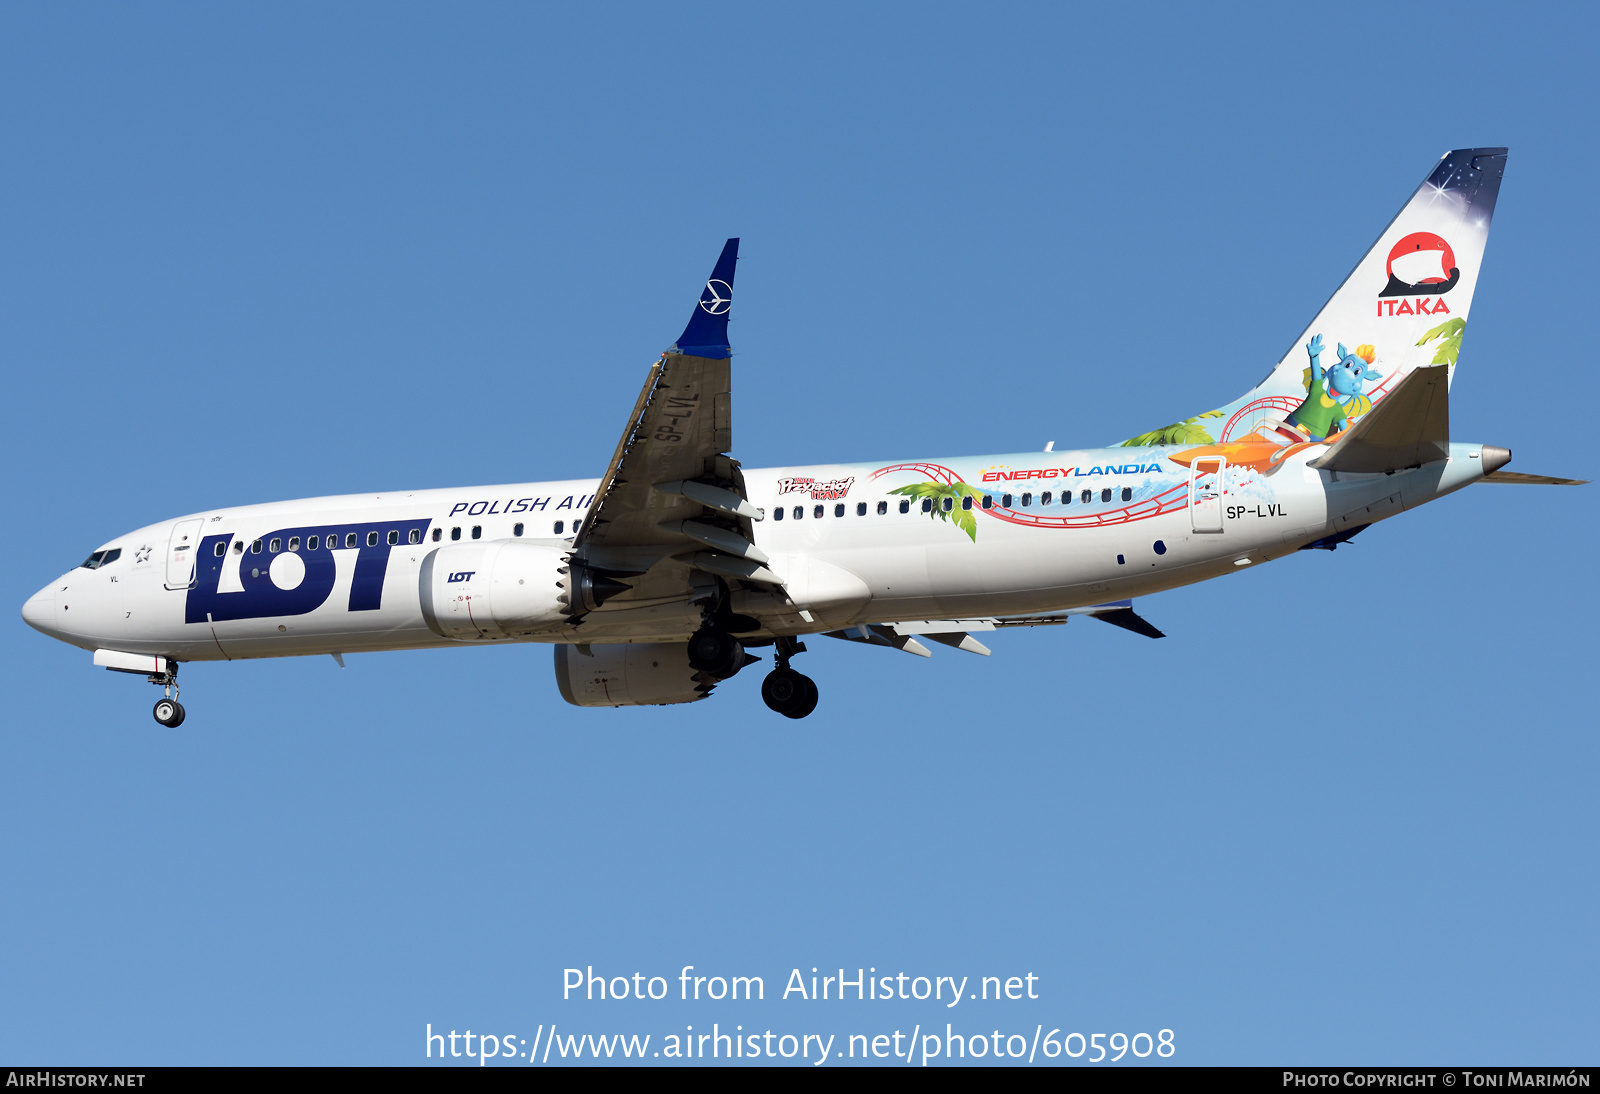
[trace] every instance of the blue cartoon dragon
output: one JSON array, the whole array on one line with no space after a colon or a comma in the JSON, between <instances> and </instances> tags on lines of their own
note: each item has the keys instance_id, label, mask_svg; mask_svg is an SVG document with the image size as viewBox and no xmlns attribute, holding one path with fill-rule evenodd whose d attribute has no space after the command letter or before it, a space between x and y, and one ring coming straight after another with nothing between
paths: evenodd
<instances>
[{"instance_id":1,"label":"blue cartoon dragon","mask_svg":"<svg viewBox=\"0 0 1600 1094\"><path fill-rule=\"evenodd\" d=\"M1371 401L1362 393L1363 381L1382 379L1381 374L1369 368L1376 355L1374 347L1369 344L1359 345L1353 353L1340 343L1337 348L1338 362L1324 370L1319 363L1323 350L1322 335L1318 334L1306 346L1311 364L1305 373L1307 397L1288 417L1285 424L1289 429L1278 430L1298 441L1321 441L1350 426L1351 422L1371 409Z\"/></svg>"}]
</instances>

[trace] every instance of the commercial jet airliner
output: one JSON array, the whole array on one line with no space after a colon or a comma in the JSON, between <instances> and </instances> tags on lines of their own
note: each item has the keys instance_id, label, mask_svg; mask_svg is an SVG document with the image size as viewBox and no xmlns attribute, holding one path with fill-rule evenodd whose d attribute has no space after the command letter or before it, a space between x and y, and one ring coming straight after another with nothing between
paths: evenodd
<instances>
[{"instance_id":1,"label":"commercial jet airliner","mask_svg":"<svg viewBox=\"0 0 1600 1094\"><path fill-rule=\"evenodd\" d=\"M1447 398L1507 157L1503 147L1449 151L1283 358L1256 387L1227 405L1105 448L747 470L734 457L729 319L739 239L728 240L679 340L651 368L609 463L600 478L328 497L215 509L166 520L115 537L25 602L23 618L41 632L92 652L95 666L144 676L164 690L153 715L169 728L184 721L176 677L183 662L344 653L511 642L551 644L559 692L578 707L693 703L758 659L748 649L771 647L775 664L760 686L767 706L790 719L808 716L819 702L816 684L790 666L812 635L930 655L920 639L987 656L977 634L1002 628L1056 625L1083 614L1156 639L1163 635L1132 610L1131 598L1212 578L1309 548L1333 549L1371 525L1475 483L1574 483L1505 471L1507 448L1451 440Z\"/></svg>"}]
</instances>

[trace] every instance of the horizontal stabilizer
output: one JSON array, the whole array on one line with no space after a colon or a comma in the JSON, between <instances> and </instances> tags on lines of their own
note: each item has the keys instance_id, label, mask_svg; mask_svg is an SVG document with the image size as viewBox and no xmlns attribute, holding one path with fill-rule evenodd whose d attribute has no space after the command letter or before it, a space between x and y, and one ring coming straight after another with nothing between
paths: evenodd
<instances>
[{"instance_id":1,"label":"horizontal stabilizer","mask_svg":"<svg viewBox=\"0 0 1600 1094\"><path fill-rule=\"evenodd\" d=\"M1414 467L1449 457L1448 365L1418 367L1404 377L1384 399L1334 442L1325 455L1307 464L1315 469L1354 473L1384 473Z\"/></svg>"},{"instance_id":2,"label":"horizontal stabilizer","mask_svg":"<svg viewBox=\"0 0 1600 1094\"><path fill-rule=\"evenodd\" d=\"M1150 638L1165 638L1164 634L1130 608L1123 607L1111 610L1092 613L1093 618Z\"/></svg>"},{"instance_id":3,"label":"horizontal stabilizer","mask_svg":"<svg viewBox=\"0 0 1600 1094\"><path fill-rule=\"evenodd\" d=\"M1590 480L1578 480L1497 470L1486 475L1479 481L1493 483L1531 485L1586 485Z\"/></svg>"}]
</instances>

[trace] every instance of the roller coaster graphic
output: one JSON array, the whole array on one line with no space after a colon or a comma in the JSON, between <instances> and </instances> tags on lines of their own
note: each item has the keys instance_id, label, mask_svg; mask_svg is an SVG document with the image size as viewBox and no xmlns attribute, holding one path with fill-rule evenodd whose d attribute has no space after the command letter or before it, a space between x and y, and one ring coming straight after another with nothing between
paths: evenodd
<instances>
[{"instance_id":1,"label":"roller coaster graphic","mask_svg":"<svg viewBox=\"0 0 1600 1094\"><path fill-rule=\"evenodd\" d=\"M1046 516L996 504L991 508L979 510L986 515L1012 524L1042 528L1091 528L1112 526L1155 517L1187 508L1189 483L1185 480L1151 497L1132 502L1115 509L1080 515ZM944 466L930 463L913 462L893 465L876 470L868 478L868 482L901 471L915 472L946 485L966 482L957 473Z\"/></svg>"},{"instance_id":2,"label":"roller coaster graphic","mask_svg":"<svg viewBox=\"0 0 1600 1094\"><path fill-rule=\"evenodd\" d=\"M984 515L1009 523L1028 527L1065 529L1109 527L1151 518L1189 508L1190 482L1187 478L1150 497L1134 501L1113 509L1091 513L1064 515L1044 515L998 504L980 510ZM1232 414L1220 432L1219 443L1226 443L1252 431L1269 419L1281 420L1301 405L1303 399L1291 396L1267 396L1249 402ZM880 468L866 478L871 481L899 472L913 472L945 485L961 484L971 486L954 471L942 465L923 462L907 462ZM1374 388L1370 397L1374 405L1387 393L1397 374L1392 373Z\"/></svg>"},{"instance_id":3,"label":"roller coaster graphic","mask_svg":"<svg viewBox=\"0 0 1600 1094\"><path fill-rule=\"evenodd\" d=\"M1281 420L1300 406L1304 399L1292 396L1268 396L1251 401L1235 412L1227 421L1220 432L1219 443L1226 443L1253 431L1270 418ZM1392 372L1372 388L1368 398L1374 406L1386 395L1396 378L1396 373Z\"/></svg>"}]
</instances>

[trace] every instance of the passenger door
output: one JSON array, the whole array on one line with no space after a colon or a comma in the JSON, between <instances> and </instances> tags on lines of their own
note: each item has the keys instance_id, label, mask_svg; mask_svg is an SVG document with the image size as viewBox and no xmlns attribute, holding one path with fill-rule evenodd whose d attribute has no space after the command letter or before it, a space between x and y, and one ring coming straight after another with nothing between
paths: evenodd
<instances>
[{"instance_id":1,"label":"passenger door","mask_svg":"<svg viewBox=\"0 0 1600 1094\"><path fill-rule=\"evenodd\" d=\"M1191 466L1191 475L1189 505L1192 522L1192 530L1197 533L1222 533L1224 529L1223 522L1223 501L1226 459L1219 456L1209 456L1196 459Z\"/></svg>"},{"instance_id":2,"label":"passenger door","mask_svg":"<svg viewBox=\"0 0 1600 1094\"><path fill-rule=\"evenodd\" d=\"M185 590L193 587L195 582L196 556L201 538L201 530L204 522L200 518L179 522L174 526L169 543L166 560L165 587L170 590Z\"/></svg>"}]
</instances>

